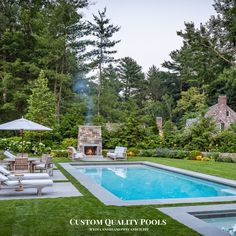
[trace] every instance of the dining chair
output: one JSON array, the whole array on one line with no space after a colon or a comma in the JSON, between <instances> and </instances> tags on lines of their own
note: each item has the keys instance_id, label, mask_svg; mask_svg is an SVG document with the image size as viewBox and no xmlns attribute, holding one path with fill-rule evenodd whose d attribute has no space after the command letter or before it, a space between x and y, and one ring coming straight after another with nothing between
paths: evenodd
<instances>
[{"instance_id":1,"label":"dining chair","mask_svg":"<svg viewBox=\"0 0 236 236\"><path fill-rule=\"evenodd\" d=\"M15 159L14 167L14 171L20 171L24 172L22 171L30 172L30 165L28 161L28 158L24 157L19 157Z\"/></svg>"}]
</instances>

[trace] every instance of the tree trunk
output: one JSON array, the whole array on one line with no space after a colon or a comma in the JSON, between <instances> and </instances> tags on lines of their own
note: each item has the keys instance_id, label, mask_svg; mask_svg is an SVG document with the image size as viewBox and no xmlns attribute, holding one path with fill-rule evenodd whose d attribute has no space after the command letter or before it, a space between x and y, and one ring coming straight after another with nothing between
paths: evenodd
<instances>
[{"instance_id":1,"label":"tree trunk","mask_svg":"<svg viewBox=\"0 0 236 236\"><path fill-rule=\"evenodd\" d=\"M100 59L99 63L98 67L99 65L99 76L98 87L97 102L97 114L99 118L100 114L100 101L102 86L102 71L103 55L103 51L101 46L100 51L100 56L99 60ZM101 38L100 41L100 45L104 44L103 43L103 38Z\"/></svg>"}]
</instances>

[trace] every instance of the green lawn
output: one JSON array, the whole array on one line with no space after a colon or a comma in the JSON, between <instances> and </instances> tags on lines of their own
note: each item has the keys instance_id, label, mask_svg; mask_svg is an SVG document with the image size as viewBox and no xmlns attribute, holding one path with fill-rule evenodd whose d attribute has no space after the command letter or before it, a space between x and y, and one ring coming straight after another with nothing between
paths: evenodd
<instances>
[{"instance_id":1,"label":"green lawn","mask_svg":"<svg viewBox=\"0 0 236 236\"><path fill-rule=\"evenodd\" d=\"M180 168L184 169L203 173L207 174L221 177L236 180L236 163L228 163L218 162L208 161L210 162L204 161L197 161L181 159L181 160L177 159L161 158L154 158L146 157L148 158L140 157L136 157L134 158L129 158L129 161L141 161L141 160L145 161L149 161L161 164Z\"/></svg>"},{"instance_id":2,"label":"green lawn","mask_svg":"<svg viewBox=\"0 0 236 236\"><path fill-rule=\"evenodd\" d=\"M200 235L183 225L168 217L155 209L159 206L132 206L126 207L106 206L95 198L88 190L81 185L69 174L63 168L58 167L79 190L83 195L83 197L64 198L52 199L18 200L1 201L0 214L0 235L9 236L7 235L24 236L49 236L53 235L57 236L98 235L138 235L185 236ZM71 218L84 219L167 219L167 226L149 226L149 232L125 232L121 233L107 232L90 232L87 226L70 226L69 221ZM151 158L132 158L132 160L146 160L168 165L174 166L229 178L236 179L236 174L231 172L235 171L236 164L220 163L213 163L189 161ZM67 161L67 159L54 159L55 162L61 161Z\"/></svg>"}]
</instances>

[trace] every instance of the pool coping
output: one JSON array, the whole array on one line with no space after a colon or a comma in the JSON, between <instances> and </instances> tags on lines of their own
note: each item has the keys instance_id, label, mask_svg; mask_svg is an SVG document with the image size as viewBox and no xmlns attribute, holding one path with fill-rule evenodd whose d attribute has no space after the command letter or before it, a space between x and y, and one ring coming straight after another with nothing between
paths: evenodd
<instances>
[{"instance_id":1,"label":"pool coping","mask_svg":"<svg viewBox=\"0 0 236 236\"><path fill-rule=\"evenodd\" d=\"M102 165L111 166L118 165L116 166L122 165L120 166L127 165L144 165L158 168L171 171L177 173L199 178L205 180L211 181L217 183L227 185L231 187L236 187L236 181L214 176L186 170L182 169L144 161L126 162L121 162L118 161L114 162L101 162L97 163L93 162L85 163L78 162L58 163L75 178L92 193L96 197L106 205L126 206L137 205L152 205L167 204L188 203L215 202L236 201L236 196L209 197L207 198L187 198L165 199L138 200L122 200L117 197L113 194L101 186L94 182L87 176L77 171L73 166L97 166Z\"/></svg>"},{"instance_id":2,"label":"pool coping","mask_svg":"<svg viewBox=\"0 0 236 236\"><path fill-rule=\"evenodd\" d=\"M213 213L215 211L225 211L235 209L236 211L236 204L222 204L218 205L212 205L196 206L174 207L170 207L156 208L160 211L181 223L205 236L230 236L230 234L221 230L218 228L194 216L193 214L199 213L210 212L209 214Z\"/></svg>"}]
</instances>

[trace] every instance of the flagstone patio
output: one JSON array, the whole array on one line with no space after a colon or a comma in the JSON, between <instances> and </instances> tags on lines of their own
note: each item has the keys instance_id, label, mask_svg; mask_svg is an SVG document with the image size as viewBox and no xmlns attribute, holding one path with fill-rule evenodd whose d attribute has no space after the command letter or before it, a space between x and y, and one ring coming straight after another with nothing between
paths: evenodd
<instances>
[{"instance_id":1,"label":"flagstone patio","mask_svg":"<svg viewBox=\"0 0 236 236\"><path fill-rule=\"evenodd\" d=\"M77 190L72 183L68 182L68 179L62 174L60 170L54 170L53 176L51 177L54 182L52 187L47 187L43 188L42 192L42 196L37 196L37 189L35 188L25 188L22 192L18 192L13 189L1 189L0 192L0 200L4 200L25 199L34 199L49 198L70 197L78 197L83 195ZM59 181L64 181L62 182L57 182Z\"/></svg>"}]
</instances>

